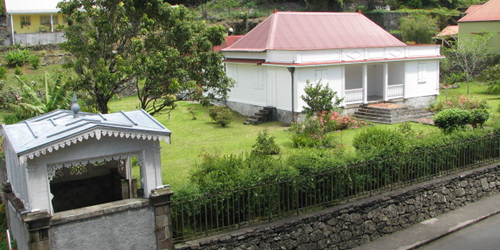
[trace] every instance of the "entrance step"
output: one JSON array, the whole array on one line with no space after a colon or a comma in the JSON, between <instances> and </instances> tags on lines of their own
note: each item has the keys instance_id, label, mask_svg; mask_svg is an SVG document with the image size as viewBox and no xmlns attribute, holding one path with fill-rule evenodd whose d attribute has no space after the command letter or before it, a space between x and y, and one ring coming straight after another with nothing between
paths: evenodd
<instances>
[{"instance_id":1,"label":"entrance step","mask_svg":"<svg viewBox=\"0 0 500 250\"><path fill-rule=\"evenodd\" d=\"M251 125L256 125L261 124L261 123L275 120L276 108L274 107L264 107L263 109L259 110L259 112L252 116L248 117L244 123L242 124L248 125L253 124Z\"/></svg>"},{"instance_id":2,"label":"entrance step","mask_svg":"<svg viewBox=\"0 0 500 250\"><path fill-rule=\"evenodd\" d=\"M391 103L379 103L375 104L370 104L364 106L354 113L354 116L361 119L376 123L390 124L401 123L421 118L430 117L434 115L433 113L425 110L419 109L414 108L403 105Z\"/></svg>"}]
</instances>

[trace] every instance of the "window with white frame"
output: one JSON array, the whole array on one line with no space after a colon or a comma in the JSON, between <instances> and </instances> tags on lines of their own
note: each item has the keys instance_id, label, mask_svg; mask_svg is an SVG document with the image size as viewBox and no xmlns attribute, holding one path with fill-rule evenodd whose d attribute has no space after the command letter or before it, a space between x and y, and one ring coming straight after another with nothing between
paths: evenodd
<instances>
[{"instance_id":1,"label":"window with white frame","mask_svg":"<svg viewBox=\"0 0 500 250\"><path fill-rule=\"evenodd\" d=\"M21 27L28 26L32 25L31 24L31 17L29 16L21 16L20 19L21 23Z\"/></svg>"},{"instance_id":2,"label":"window with white frame","mask_svg":"<svg viewBox=\"0 0 500 250\"><path fill-rule=\"evenodd\" d=\"M427 79L427 64L425 63L419 63L418 66L418 83L426 83Z\"/></svg>"},{"instance_id":3,"label":"window with white frame","mask_svg":"<svg viewBox=\"0 0 500 250\"><path fill-rule=\"evenodd\" d=\"M51 16L49 15L41 15L40 18L40 23L41 25L50 26L51 24ZM53 16L52 20L53 24L53 25L57 25L58 24L58 20L57 16Z\"/></svg>"}]
</instances>

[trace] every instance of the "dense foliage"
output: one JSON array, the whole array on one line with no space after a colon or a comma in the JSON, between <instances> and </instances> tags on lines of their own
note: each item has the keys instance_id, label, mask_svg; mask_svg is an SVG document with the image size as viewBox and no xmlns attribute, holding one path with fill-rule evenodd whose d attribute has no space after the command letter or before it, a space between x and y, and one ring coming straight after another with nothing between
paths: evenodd
<instances>
[{"instance_id":1,"label":"dense foliage","mask_svg":"<svg viewBox=\"0 0 500 250\"><path fill-rule=\"evenodd\" d=\"M90 94L96 109L103 113L108 113L108 103L112 97L130 85L135 85L143 109L153 114L173 105L176 100L173 96L180 91L186 91L199 86L216 98L225 98L232 81L225 76L220 53L213 52L213 46L221 44L224 40L225 28L216 25L208 27L205 23L195 19L190 10L183 6L172 6L159 0L148 1L118 0L72 0L58 3L62 13L73 23L65 29L66 42L60 46L70 52L73 60L68 64L77 74L75 85L79 90Z\"/></svg>"},{"instance_id":2,"label":"dense foliage","mask_svg":"<svg viewBox=\"0 0 500 250\"><path fill-rule=\"evenodd\" d=\"M26 63L27 63L30 57L30 50L28 49L22 49L22 50L18 48L18 49L8 51L8 52L3 55L3 57L7 63L10 67L17 67L22 66Z\"/></svg>"},{"instance_id":3,"label":"dense foliage","mask_svg":"<svg viewBox=\"0 0 500 250\"><path fill-rule=\"evenodd\" d=\"M465 128L467 124L470 125L474 128L483 127L484 123L489 119L490 115L489 111L485 109L474 109L470 110L458 109L446 109L436 114L434 118L435 125L443 130L444 133L448 134L456 130Z\"/></svg>"},{"instance_id":4,"label":"dense foliage","mask_svg":"<svg viewBox=\"0 0 500 250\"><path fill-rule=\"evenodd\" d=\"M353 145L361 157L366 157L366 155L371 154L374 156L382 157L386 157L397 156L402 154L407 151L408 145L408 141L402 133L396 130L383 129L375 126L367 129L357 134L356 135L353 140Z\"/></svg>"},{"instance_id":5,"label":"dense foliage","mask_svg":"<svg viewBox=\"0 0 500 250\"><path fill-rule=\"evenodd\" d=\"M460 109L447 109L437 113L434 117L434 122L436 126L443 130L443 132L448 134L456 130L465 128L466 125L470 123L472 117L470 112L466 110Z\"/></svg>"},{"instance_id":6,"label":"dense foliage","mask_svg":"<svg viewBox=\"0 0 500 250\"><path fill-rule=\"evenodd\" d=\"M399 20L400 24L399 28L402 34L403 40L405 42L410 42L418 44L429 44L433 43L434 37L438 31L437 20L433 18L428 15L416 14L412 14L407 17L404 17Z\"/></svg>"}]
</instances>

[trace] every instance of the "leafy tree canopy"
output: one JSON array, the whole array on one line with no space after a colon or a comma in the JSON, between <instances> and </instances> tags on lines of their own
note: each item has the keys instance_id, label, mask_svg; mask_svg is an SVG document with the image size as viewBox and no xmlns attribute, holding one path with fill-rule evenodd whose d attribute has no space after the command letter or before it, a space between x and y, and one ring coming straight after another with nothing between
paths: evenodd
<instances>
[{"instance_id":1,"label":"leafy tree canopy","mask_svg":"<svg viewBox=\"0 0 500 250\"><path fill-rule=\"evenodd\" d=\"M428 44L433 43L433 36L437 33L438 29L437 24L437 20L427 15L419 14L412 14L412 15L400 19L400 27L399 27L405 42L414 42L418 44Z\"/></svg>"},{"instance_id":2,"label":"leafy tree canopy","mask_svg":"<svg viewBox=\"0 0 500 250\"><path fill-rule=\"evenodd\" d=\"M191 89L198 86L211 94L214 98L225 98L232 81L226 77L221 64L221 55L212 50L213 46L222 44L224 40L224 28L220 26L208 26L203 22L197 21L189 10L183 6L172 6L160 0L145 1L123 0L72 0L59 3L62 12L72 24L66 30L67 41L60 46L72 53L74 59L70 64L78 74L76 85L80 90L87 92L92 96L96 108L103 113L108 113L107 104L114 95L121 92L126 87L135 84L142 108L152 114L156 113L167 107L173 107L176 100L173 96L177 92Z\"/></svg>"}]
</instances>

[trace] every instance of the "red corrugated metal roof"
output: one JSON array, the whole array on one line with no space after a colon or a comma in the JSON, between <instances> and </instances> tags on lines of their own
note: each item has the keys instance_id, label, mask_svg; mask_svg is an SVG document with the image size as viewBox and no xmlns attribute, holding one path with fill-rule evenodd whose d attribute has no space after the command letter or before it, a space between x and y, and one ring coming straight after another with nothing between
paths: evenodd
<instances>
[{"instance_id":1,"label":"red corrugated metal roof","mask_svg":"<svg viewBox=\"0 0 500 250\"><path fill-rule=\"evenodd\" d=\"M329 12L278 12L273 14L231 46L221 51L253 51L276 50L316 50L350 48L381 47L406 46L406 44L402 42L360 13L349 13L343 12L339 13Z\"/></svg>"},{"instance_id":2,"label":"red corrugated metal roof","mask_svg":"<svg viewBox=\"0 0 500 250\"><path fill-rule=\"evenodd\" d=\"M440 37L446 37L457 36L459 32L459 28L458 25L450 25L446 27L442 30L442 31L438 33L435 37L439 38Z\"/></svg>"},{"instance_id":3,"label":"red corrugated metal roof","mask_svg":"<svg viewBox=\"0 0 500 250\"><path fill-rule=\"evenodd\" d=\"M223 44L219 46L215 46L214 49L216 51L220 51L220 50L230 46L244 36L242 35L234 35L230 36L227 36Z\"/></svg>"},{"instance_id":4,"label":"red corrugated metal roof","mask_svg":"<svg viewBox=\"0 0 500 250\"><path fill-rule=\"evenodd\" d=\"M466 22L487 21L500 21L500 0L491 0L477 8L470 13L460 19L458 22Z\"/></svg>"},{"instance_id":5,"label":"red corrugated metal roof","mask_svg":"<svg viewBox=\"0 0 500 250\"><path fill-rule=\"evenodd\" d=\"M483 5L472 5L463 13L467 14L471 13L477 9L478 8L482 6Z\"/></svg>"}]
</instances>

